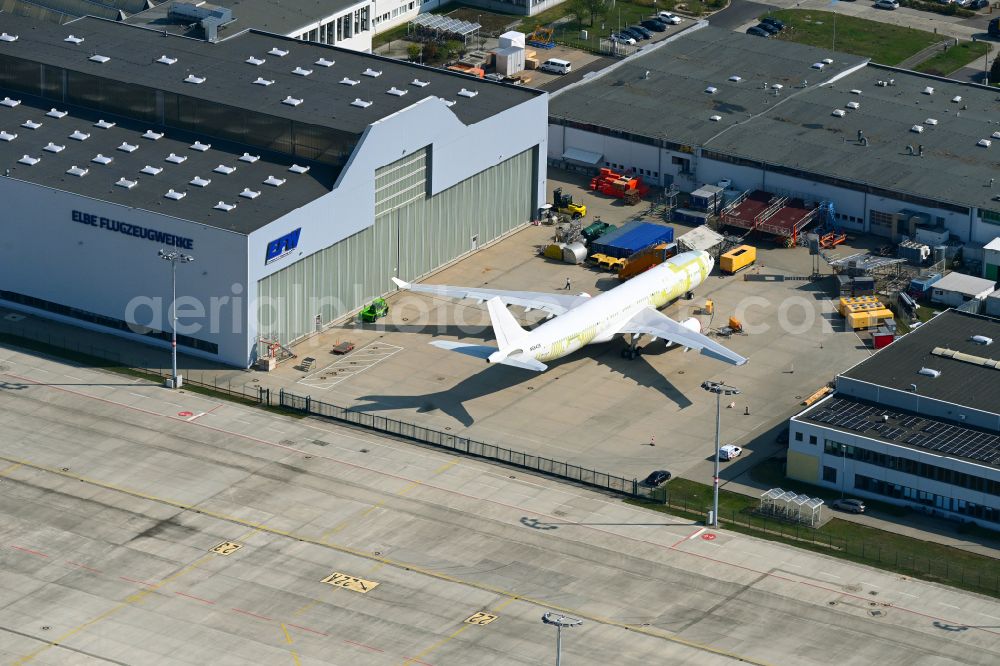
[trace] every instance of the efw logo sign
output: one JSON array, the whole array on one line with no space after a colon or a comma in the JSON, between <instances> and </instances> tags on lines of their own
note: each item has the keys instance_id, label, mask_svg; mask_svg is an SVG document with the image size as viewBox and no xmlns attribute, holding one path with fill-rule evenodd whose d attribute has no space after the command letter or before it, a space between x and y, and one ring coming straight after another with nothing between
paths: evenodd
<instances>
[{"instance_id":1,"label":"efw logo sign","mask_svg":"<svg viewBox=\"0 0 1000 666\"><path fill-rule=\"evenodd\" d=\"M298 228L288 234L270 242L267 246L265 264L269 264L290 254L297 246L302 228Z\"/></svg>"}]
</instances>

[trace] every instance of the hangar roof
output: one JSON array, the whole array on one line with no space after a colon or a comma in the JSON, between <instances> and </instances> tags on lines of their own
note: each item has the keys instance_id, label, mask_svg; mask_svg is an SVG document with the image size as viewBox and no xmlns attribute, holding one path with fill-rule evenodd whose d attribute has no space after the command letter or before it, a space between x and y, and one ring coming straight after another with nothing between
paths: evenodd
<instances>
[{"instance_id":1,"label":"hangar roof","mask_svg":"<svg viewBox=\"0 0 1000 666\"><path fill-rule=\"evenodd\" d=\"M106 128L98 125L100 114L75 111L56 118L51 105L41 105L24 98L16 107L0 104L0 164L7 176L122 205L156 212L246 234L330 191L337 173L334 169L311 163L306 173L289 171L293 161L280 162L271 154L253 162L240 159L247 150L215 141L196 144L197 136L167 129L160 139L143 137L151 126L109 117L116 124ZM25 156L40 159L34 166L21 162ZM279 185L269 185L264 182L270 177L285 181ZM82 175L67 173L73 166L87 171ZM239 196L246 189L260 194L255 197ZM35 130L24 126L28 120L41 124ZM130 188L115 184L122 180L135 182ZM166 197L170 190L185 196L175 199ZM215 207L221 204L236 206L228 211Z\"/></svg>"},{"instance_id":2,"label":"hangar roof","mask_svg":"<svg viewBox=\"0 0 1000 666\"><path fill-rule=\"evenodd\" d=\"M1000 136L1000 111L994 89L868 63L856 56L708 27L689 32L606 73L554 94L549 105L551 116L694 146L720 153L959 205L1000 209L987 182L988 174L1000 172ZM908 145L925 147L922 156L908 154ZM857 140L860 129L868 140L867 147ZM991 147L976 145L982 138L993 142ZM812 66L832 59L820 71Z\"/></svg>"},{"instance_id":3,"label":"hangar roof","mask_svg":"<svg viewBox=\"0 0 1000 666\"><path fill-rule=\"evenodd\" d=\"M955 310L946 310L857 365L843 373L842 377L899 390L910 390L911 384L915 384L919 395L990 413L1000 412L1000 368L977 364L961 357L955 358L933 353L936 347L976 357L1000 360L1000 319L971 314ZM984 336L994 341L986 346L973 341L972 336ZM941 371L937 377L920 374L921 367Z\"/></svg>"},{"instance_id":4,"label":"hangar roof","mask_svg":"<svg viewBox=\"0 0 1000 666\"><path fill-rule=\"evenodd\" d=\"M18 38L14 41L0 41L0 56L7 55L88 74L275 116L358 134L371 124L429 97L439 97L454 104L450 108L464 124L473 124L545 93L521 87L496 83L449 71L251 30L215 43L167 34L153 29L87 17L60 26L7 15L3 18L4 31ZM257 79L274 82L268 85L254 84ZM66 41L70 34L83 42ZM175 62L166 65L162 55ZM103 63L92 59L103 55Z\"/></svg>"}]
</instances>

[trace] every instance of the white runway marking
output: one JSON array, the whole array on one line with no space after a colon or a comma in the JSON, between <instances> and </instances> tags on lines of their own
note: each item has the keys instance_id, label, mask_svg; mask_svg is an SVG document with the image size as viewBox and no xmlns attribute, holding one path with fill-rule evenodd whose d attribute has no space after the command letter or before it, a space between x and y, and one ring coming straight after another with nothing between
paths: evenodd
<instances>
[{"instance_id":1,"label":"white runway marking","mask_svg":"<svg viewBox=\"0 0 1000 666\"><path fill-rule=\"evenodd\" d=\"M827 572L821 572L823 571L817 573L824 575L829 576L831 576L829 577L840 579L841 577L831 573Z\"/></svg>"},{"instance_id":2,"label":"white runway marking","mask_svg":"<svg viewBox=\"0 0 1000 666\"><path fill-rule=\"evenodd\" d=\"M707 531L707 528L702 528L696 532L690 536L689 535L688 540L692 540L699 536L703 533Z\"/></svg>"},{"instance_id":3,"label":"white runway marking","mask_svg":"<svg viewBox=\"0 0 1000 666\"><path fill-rule=\"evenodd\" d=\"M297 382L316 389L328 389L376 365L402 350L404 348L379 341L373 342L338 359L334 363L299 380Z\"/></svg>"}]
</instances>

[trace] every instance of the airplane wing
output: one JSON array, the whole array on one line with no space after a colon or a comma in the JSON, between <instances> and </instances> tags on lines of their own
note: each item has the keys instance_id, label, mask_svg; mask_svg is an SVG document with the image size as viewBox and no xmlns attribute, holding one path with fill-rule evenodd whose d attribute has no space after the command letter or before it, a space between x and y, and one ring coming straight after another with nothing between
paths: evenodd
<instances>
[{"instance_id":1,"label":"airplane wing","mask_svg":"<svg viewBox=\"0 0 1000 666\"><path fill-rule=\"evenodd\" d=\"M744 365L748 360L704 335L686 328L676 321L652 308L644 308L635 314L621 329L619 333L647 334L656 336L685 347L699 351L704 355L736 365Z\"/></svg>"},{"instance_id":2,"label":"airplane wing","mask_svg":"<svg viewBox=\"0 0 1000 666\"><path fill-rule=\"evenodd\" d=\"M590 295L582 294L574 295L539 292L498 290L481 288L417 284L409 283L393 277L393 282L401 289L460 299L471 299L484 302L498 296L505 305L517 305L529 310L535 309L546 311L553 315L561 315L588 299Z\"/></svg>"}]
</instances>

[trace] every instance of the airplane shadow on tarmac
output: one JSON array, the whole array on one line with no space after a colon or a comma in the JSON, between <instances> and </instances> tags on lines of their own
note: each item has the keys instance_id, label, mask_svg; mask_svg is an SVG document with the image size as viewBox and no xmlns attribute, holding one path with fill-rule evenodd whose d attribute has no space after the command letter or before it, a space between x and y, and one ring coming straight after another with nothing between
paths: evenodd
<instances>
[{"instance_id":1,"label":"airplane shadow on tarmac","mask_svg":"<svg viewBox=\"0 0 1000 666\"><path fill-rule=\"evenodd\" d=\"M472 358L468 359L469 369L474 373L451 388L436 393L419 395L369 395L358 398L368 403L354 406L351 411L374 412L389 410L413 410L420 414L439 410L467 427L474 424L475 420L465 407L465 403L521 384L546 383L563 378L570 379L570 374L558 374L559 367L582 356L607 367L612 371L643 386L655 389L682 409L694 404L656 369L643 359L645 355L657 356L666 353L683 353L680 349L667 349L665 343L659 341L643 346L643 354L631 361L618 357L624 345L617 340L609 343L596 345L549 363L549 370L541 374L508 366L483 363L479 366Z\"/></svg>"}]
</instances>

